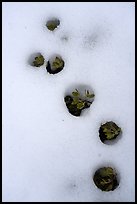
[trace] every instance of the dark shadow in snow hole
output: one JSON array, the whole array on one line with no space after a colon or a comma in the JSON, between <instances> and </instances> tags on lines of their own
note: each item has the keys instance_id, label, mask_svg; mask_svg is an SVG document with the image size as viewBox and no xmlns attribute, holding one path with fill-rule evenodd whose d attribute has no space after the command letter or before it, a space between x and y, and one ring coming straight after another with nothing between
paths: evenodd
<instances>
[{"instance_id":1,"label":"dark shadow in snow hole","mask_svg":"<svg viewBox=\"0 0 137 204\"><path fill-rule=\"evenodd\" d=\"M89 86L85 85L76 85L74 86L73 84L73 86L68 89L68 90L65 94L64 100L66 104L68 110L70 114L74 115L72 116L78 116L76 117L80 116L83 110L89 108L93 102L94 100L95 95L94 94L93 90Z\"/></svg>"},{"instance_id":2,"label":"dark shadow in snow hole","mask_svg":"<svg viewBox=\"0 0 137 204\"><path fill-rule=\"evenodd\" d=\"M111 145L117 143L119 139L121 139L122 134L122 130L121 129L117 124L112 121L107 122L102 124L101 125L99 129L99 135L100 139L102 142L103 143L109 145Z\"/></svg>"},{"instance_id":3,"label":"dark shadow in snow hole","mask_svg":"<svg viewBox=\"0 0 137 204\"><path fill-rule=\"evenodd\" d=\"M43 56L40 52L36 53L31 54L28 60L29 65L33 66L34 67L39 67L43 65L44 65L45 60Z\"/></svg>"},{"instance_id":4,"label":"dark shadow in snow hole","mask_svg":"<svg viewBox=\"0 0 137 204\"><path fill-rule=\"evenodd\" d=\"M48 73L49 72L51 74L56 74L63 70L64 66L65 66L65 62L64 61L60 55L53 55L49 60L47 63L46 68Z\"/></svg>"},{"instance_id":5,"label":"dark shadow in snow hole","mask_svg":"<svg viewBox=\"0 0 137 204\"><path fill-rule=\"evenodd\" d=\"M113 191L119 186L120 178L117 172L114 168L109 165L110 166L103 166L99 168L94 172L93 179L95 185L101 190L105 192L112 191Z\"/></svg>"}]
</instances>

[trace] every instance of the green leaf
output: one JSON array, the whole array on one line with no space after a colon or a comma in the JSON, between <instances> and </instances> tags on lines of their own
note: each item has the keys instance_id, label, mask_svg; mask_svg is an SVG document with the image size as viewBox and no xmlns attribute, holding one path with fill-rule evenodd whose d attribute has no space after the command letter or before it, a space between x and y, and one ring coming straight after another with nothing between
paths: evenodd
<instances>
[{"instance_id":1,"label":"green leaf","mask_svg":"<svg viewBox=\"0 0 137 204\"><path fill-rule=\"evenodd\" d=\"M33 61L33 65L37 67L39 67L43 65L44 63L44 57L41 55L38 56L34 58L36 59Z\"/></svg>"},{"instance_id":2,"label":"green leaf","mask_svg":"<svg viewBox=\"0 0 137 204\"><path fill-rule=\"evenodd\" d=\"M90 93L89 90L85 90L85 96L89 98L93 98L95 95Z\"/></svg>"},{"instance_id":3,"label":"green leaf","mask_svg":"<svg viewBox=\"0 0 137 204\"><path fill-rule=\"evenodd\" d=\"M92 94L88 94L87 98L88 96L88 98L92 98L96 95Z\"/></svg>"},{"instance_id":4,"label":"green leaf","mask_svg":"<svg viewBox=\"0 0 137 204\"><path fill-rule=\"evenodd\" d=\"M64 67L64 62L61 58L57 57L56 57L52 64L52 68L55 69L61 68Z\"/></svg>"},{"instance_id":5,"label":"green leaf","mask_svg":"<svg viewBox=\"0 0 137 204\"><path fill-rule=\"evenodd\" d=\"M105 134L107 139L110 140L114 138L120 134L121 132L121 128L117 126L114 122L110 121L112 122L108 122L103 125L102 124L102 129Z\"/></svg>"},{"instance_id":6,"label":"green leaf","mask_svg":"<svg viewBox=\"0 0 137 204\"><path fill-rule=\"evenodd\" d=\"M77 104L77 108L80 109L84 108L85 104L85 102L80 102Z\"/></svg>"},{"instance_id":7,"label":"green leaf","mask_svg":"<svg viewBox=\"0 0 137 204\"><path fill-rule=\"evenodd\" d=\"M75 90L77 91L73 91L72 94L74 97L78 97L80 95L77 89Z\"/></svg>"},{"instance_id":8,"label":"green leaf","mask_svg":"<svg viewBox=\"0 0 137 204\"><path fill-rule=\"evenodd\" d=\"M79 101L79 99L77 98L73 98L72 105L76 105Z\"/></svg>"}]
</instances>

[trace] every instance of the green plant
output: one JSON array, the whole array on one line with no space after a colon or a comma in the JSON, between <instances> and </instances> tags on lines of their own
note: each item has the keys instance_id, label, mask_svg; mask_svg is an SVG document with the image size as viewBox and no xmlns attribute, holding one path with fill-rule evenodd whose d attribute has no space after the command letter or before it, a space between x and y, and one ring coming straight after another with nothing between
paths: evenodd
<instances>
[{"instance_id":1,"label":"green plant","mask_svg":"<svg viewBox=\"0 0 137 204\"><path fill-rule=\"evenodd\" d=\"M92 94L88 91L90 90L85 90L84 101L80 95L79 91L76 89L74 89L76 90L72 92L72 93L73 98L72 105L76 105L78 109L83 109L84 108L86 103L90 104L91 102L86 99L88 98L90 99L94 97L94 94Z\"/></svg>"},{"instance_id":2,"label":"green plant","mask_svg":"<svg viewBox=\"0 0 137 204\"><path fill-rule=\"evenodd\" d=\"M60 57L56 57L52 63L52 69L57 70L55 69L59 69L63 67L64 67L64 62Z\"/></svg>"},{"instance_id":3,"label":"green plant","mask_svg":"<svg viewBox=\"0 0 137 204\"><path fill-rule=\"evenodd\" d=\"M68 109L71 114L76 116L80 116L82 110L86 108L89 108L93 101L94 100L90 100L94 97L94 94L92 94L88 91L90 90L85 90L85 94L84 95L80 94L80 93L76 88L72 93L72 95L69 95L65 97L65 99L66 105Z\"/></svg>"},{"instance_id":4,"label":"green plant","mask_svg":"<svg viewBox=\"0 0 137 204\"><path fill-rule=\"evenodd\" d=\"M96 186L103 191L112 191L118 186L118 182L116 172L112 169L114 168L108 167L103 167L99 169L95 172L93 179Z\"/></svg>"},{"instance_id":5,"label":"green plant","mask_svg":"<svg viewBox=\"0 0 137 204\"><path fill-rule=\"evenodd\" d=\"M93 98L95 96L92 92L92 94L88 91L90 90L85 90L85 96L88 98Z\"/></svg>"},{"instance_id":6,"label":"green plant","mask_svg":"<svg viewBox=\"0 0 137 204\"><path fill-rule=\"evenodd\" d=\"M106 140L112 140L116 138L116 137L122 133L122 131L120 127L119 128L117 124L112 121L108 121L110 122L106 122L105 124L102 124L99 130L99 135L102 142L104 142Z\"/></svg>"},{"instance_id":7,"label":"green plant","mask_svg":"<svg viewBox=\"0 0 137 204\"><path fill-rule=\"evenodd\" d=\"M44 57L41 55L37 56L36 56L34 61L33 62L33 66L38 67L42 66L44 63Z\"/></svg>"},{"instance_id":8,"label":"green plant","mask_svg":"<svg viewBox=\"0 0 137 204\"><path fill-rule=\"evenodd\" d=\"M60 25L60 21L57 19L54 19L47 21L46 25L49 30L52 31Z\"/></svg>"}]
</instances>

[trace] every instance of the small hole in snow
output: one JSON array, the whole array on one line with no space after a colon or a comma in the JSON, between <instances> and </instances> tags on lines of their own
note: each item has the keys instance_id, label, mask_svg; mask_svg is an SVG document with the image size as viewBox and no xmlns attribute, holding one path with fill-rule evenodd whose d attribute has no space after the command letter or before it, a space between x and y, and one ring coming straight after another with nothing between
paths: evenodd
<instances>
[{"instance_id":1,"label":"small hole in snow","mask_svg":"<svg viewBox=\"0 0 137 204\"><path fill-rule=\"evenodd\" d=\"M101 125L99 129L99 135L100 139L104 144L108 144L108 145L116 143L120 138L121 137L122 131L120 127L115 123L112 121L108 121L110 122L107 122Z\"/></svg>"},{"instance_id":2,"label":"small hole in snow","mask_svg":"<svg viewBox=\"0 0 137 204\"><path fill-rule=\"evenodd\" d=\"M36 67L40 67L40 66L44 65L45 60L42 54L40 53L35 53L31 55L30 56L28 60L29 65Z\"/></svg>"},{"instance_id":3,"label":"small hole in snow","mask_svg":"<svg viewBox=\"0 0 137 204\"><path fill-rule=\"evenodd\" d=\"M119 183L119 176L117 174L116 170L113 168L109 166L105 167L102 167L96 170L93 177L94 184L101 190L106 192L115 190L118 187Z\"/></svg>"},{"instance_id":4,"label":"small hole in snow","mask_svg":"<svg viewBox=\"0 0 137 204\"><path fill-rule=\"evenodd\" d=\"M48 20L46 24L47 29L51 31L54 31L60 24L60 20L57 18L52 18Z\"/></svg>"},{"instance_id":5,"label":"small hole in snow","mask_svg":"<svg viewBox=\"0 0 137 204\"><path fill-rule=\"evenodd\" d=\"M74 116L80 116L83 110L89 108L93 102L94 100L95 95L94 94L93 90L87 86L81 85L77 86L74 86L76 87L68 91L65 95L64 100L68 109L69 113L73 115Z\"/></svg>"},{"instance_id":6,"label":"small hole in snow","mask_svg":"<svg viewBox=\"0 0 137 204\"><path fill-rule=\"evenodd\" d=\"M48 73L49 72L51 74L56 74L63 70L64 66L65 66L65 62L64 61L60 55L53 55L49 60L47 63L46 68Z\"/></svg>"}]
</instances>

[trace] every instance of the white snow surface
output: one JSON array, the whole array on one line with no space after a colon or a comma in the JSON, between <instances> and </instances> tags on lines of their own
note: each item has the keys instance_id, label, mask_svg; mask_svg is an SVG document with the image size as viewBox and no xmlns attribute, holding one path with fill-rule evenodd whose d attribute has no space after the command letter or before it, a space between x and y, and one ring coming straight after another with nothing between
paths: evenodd
<instances>
[{"instance_id":1,"label":"white snow surface","mask_svg":"<svg viewBox=\"0 0 137 204\"><path fill-rule=\"evenodd\" d=\"M135 107L135 61L135 18L135 2L118 3L66 2L44 2L3 2L2 5L3 10L2 15L2 78L2 104L3 102L2 111L3 115L2 122L3 131L2 150L2 195L3 201L10 202L45 202L49 201L58 202L83 202L127 202L135 200L135 166L134 162L135 156L135 119L134 115ZM64 101L64 96L72 87L76 88L81 85L91 87L95 94L95 99L90 108L85 110L80 117L72 116L68 111ZM101 166L111 166L115 168L119 177L119 186L113 191L107 192L103 192L96 187L92 179L95 171ZM45 66L38 68L31 67L27 60L32 54L40 52L47 60L55 54L59 54L65 60L65 66L62 71L54 75L47 73ZM111 120L115 122L122 128L122 136L117 142L110 145L103 144L100 140L98 134L100 124ZM48 31L45 25L47 20L53 17L57 17L60 21L60 26L54 32Z\"/></svg>"}]
</instances>

